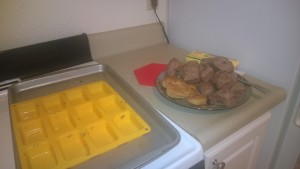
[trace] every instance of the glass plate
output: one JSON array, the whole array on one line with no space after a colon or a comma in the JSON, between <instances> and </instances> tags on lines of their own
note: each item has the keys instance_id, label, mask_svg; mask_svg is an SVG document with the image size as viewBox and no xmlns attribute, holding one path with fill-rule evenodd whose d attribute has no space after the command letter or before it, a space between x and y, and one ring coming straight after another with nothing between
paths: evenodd
<instances>
[{"instance_id":1,"label":"glass plate","mask_svg":"<svg viewBox=\"0 0 300 169\"><path fill-rule=\"evenodd\" d=\"M177 99L171 98L166 94L166 92L165 88L162 87L162 80L163 80L165 76L165 72L162 72L158 77L156 81L156 87L159 93L167 99L179 105L186 107L195 109L208 110L220 110L232 108L240 105L244 103L251 97L252 93L252 89L251 87L246 85L246 91L244 95L239 98L236 104L229 106L221 105L223 106L217 105L213 105L197 106L190 103L186 101L181 99ZM238 74L239 77L246 81L248 81L240 75Z\"/></svg>"}]
</instances>

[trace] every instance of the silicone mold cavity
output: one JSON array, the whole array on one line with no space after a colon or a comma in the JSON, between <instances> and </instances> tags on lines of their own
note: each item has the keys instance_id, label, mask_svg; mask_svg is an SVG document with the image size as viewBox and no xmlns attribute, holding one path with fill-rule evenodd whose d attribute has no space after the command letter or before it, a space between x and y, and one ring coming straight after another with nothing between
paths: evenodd
<instances>
[{"instance_id":1,"label":"silicone mold cavity","mask_svg":"<svg viewBox=\"0 0 300 169\"><path fill-rule=\"evenodd\" d=\"M66 97L69 102L71 102L71 104L77 104L82 103L86 100L85 99L84 95L81 89L74 89L70 90L66 92L65 93Z\"/></svg>"},{"instance_id":2,"label":"silicone mold cavity","mask_svg":"<svg viewBox=\"0 0 300 169\"><path fill-rule=\"evenodd\" d=\"M118 139L117 135L116 134L113 130L108 124L108 123L104 121L100 121L102 122L99 122L90 126L89 125L88 132L91 139L95 145L95 146L100 147L105 146L114 142Z\"/></svg>"},{"instance_id":3,"label":"silicone mold cavity","mask_svg":"<svg viewBox=\"0 0 300 169\"><path fill-rule=\"evenodd\" d=\"M53 151L49 144L39 144L38 146L28 149L26 153L26 156L28 160L30 168L34 168L49 169L54 168L57 164L57 160L54 155Z\"/></svg>"},{"instance_id":4,"label":"silicone mold cavity","mask_svg":"<svg viewBox=\"0 0 300 169\"><path fill-rule=\"evenodd\" d=\"M107 112L111 114L113 113L117 113L125 110L125 102L116 96L114 95L110 95L104 98L100 99L99 100L100 104L103 109Z\"/></svg>"},{"instance_id":5,"label":"silicone mold cavity","mask_svg":"<svg viewBox=\"0 0 300 169\"><path fill-rule=\"evenodd\" d=\"M55 134L57 134L68 131L72 130L74 127L74 123L70 117L69 116L67 111L62 111L57 113L49 115L49 118L50 124Z\"/></svg>"},{"instance_id":6,"label":"silicone mold cavity","mask_svg":"<svg viewBox=\"0 0 300 169\"><path fill-rule=\"evenodd\" d=\"M109 86L105 83L99 82L101 83L94 83L87 86L87 89L91 95L97 98L103 97L108 95L112 93L112 92Z\"/></svg>"},{"instance_id":7,"label":"silicone mold cavity","mask_svg":"<svg viewBox=\"0 0 300 169\"><path fill-rule=\"evenodd\" d=\"M30 120L34 119L38 117L38 113L37 106L35 102L32 102L28 101L30 102L25 102L21 104L19 104L15 106L18 118L19 121L23 121Z\"/></svg>"},{"instance_id":8,"label":"silicone mold cavity","mask_svg":"<svg viewBox=\"0 0 300 169\"><path fill-rule=\"evenodd\" d=\"M42 99L43 104L45 108L48 113L54 113L60 111L64 110L63 109L63 105L61 101L61 98L59 94L57 94L53 95L47 96Z\"/></svg>"},{"instance_id":9,"label":"silicone mold cavity","mask_svg":"<svg viewBox=\"0 0 300 169\"><path fill-rule=\"evenodd\" d=\"M21 134L22 132L23 141L26 145L38 142L43 140L46 139L46 132L40 120L33 120L35 121L26 122L21 124Z\"/></svg>"},{"instance_id":10,"label":"silicone mold cavity","mask_svg":"<svg viewBox=\"0 0 300 169\"><path fill-rule=\"evenodd\" d=\"M61 149L63 156L65 160L69 160L80 157L83 157L89 154L88 153L87 147L78 133L74 132L63 136L58 139L60 149Z\"/></svg>"},{"instance_id":11,"label":"silicone mold cavity","mask_svg":"<svg viewBox=\"0 0 300 169\"><path fill-rule=\"evenodd\" d=\"M77 105L75 109L78 117L81 122L86 124L97 121L98 120L102 117L99 112L92 103L84 103L86 104L82 104L78 106Z\"/></svg>"},{"instance_id":12,"label":"silicone mold cavity","mask_svg":"<svg viewBox=\"0 0 300 169\"><path fill-rule=\"evenodd\" d=\"M113 120L115 124L124 135L128 135L143 129L143 125L127 111L124 111L124 112L116 114L113 118Z\"/></svg>"}]
</instances>

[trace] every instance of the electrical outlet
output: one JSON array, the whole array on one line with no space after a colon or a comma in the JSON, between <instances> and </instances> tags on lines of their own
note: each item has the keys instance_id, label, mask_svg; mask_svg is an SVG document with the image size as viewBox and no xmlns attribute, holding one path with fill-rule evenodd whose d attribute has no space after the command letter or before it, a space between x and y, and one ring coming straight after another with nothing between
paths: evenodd
<instances>
[{"instance_id":1,"label":"electrical outlet","mask_svg":"<svg viewBox=\"0 0 300 169\"><path fill-rule=\"evenodd\" d=\"M148 10L153 10L151 3L151 0L146 0L147 2L146 1L147 9ZM157 5L156 9L158 9L159 5L158 0L157 1Z\"/></svg>"}]
</instances>

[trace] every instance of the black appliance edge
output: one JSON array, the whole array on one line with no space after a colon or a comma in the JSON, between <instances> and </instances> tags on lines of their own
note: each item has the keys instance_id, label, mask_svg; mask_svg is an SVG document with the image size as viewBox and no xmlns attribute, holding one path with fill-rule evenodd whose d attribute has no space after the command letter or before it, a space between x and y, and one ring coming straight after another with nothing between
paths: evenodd
<instances>
[{"instance_id":1,"label":"black appliance edge","mask_svg":"<svg viewBox=\"0 0 300 169\"><path fill-rule=\"evenodd\" d=\"M87 34L84 33L82 34L64 38L41 43L31 45L7 50L0 52L0 82L13 79L25 79L36 76L73 66L88 62L93 61L90 50L90 48Z\"/></svg>"}]
</instances>

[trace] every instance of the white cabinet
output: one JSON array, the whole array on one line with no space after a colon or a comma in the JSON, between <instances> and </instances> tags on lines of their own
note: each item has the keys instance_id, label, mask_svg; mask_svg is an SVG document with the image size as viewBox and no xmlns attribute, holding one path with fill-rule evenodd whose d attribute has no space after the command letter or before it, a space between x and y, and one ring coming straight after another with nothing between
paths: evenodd
<instances>
[{"instance_id":1,"label":"white cabinet","mask_svg":"<svg viewBox=\"0 0 300 169\"><path fill-rule=\"evenodd\" d=\"M260 148L266 131L271 114L269 111L247 125L217 144L206 151L205 152L205 169L221 169L223 168L228 169L255 169L257 159L260 152Z\"/></svg>"}]
</instances>

